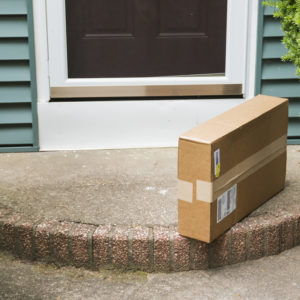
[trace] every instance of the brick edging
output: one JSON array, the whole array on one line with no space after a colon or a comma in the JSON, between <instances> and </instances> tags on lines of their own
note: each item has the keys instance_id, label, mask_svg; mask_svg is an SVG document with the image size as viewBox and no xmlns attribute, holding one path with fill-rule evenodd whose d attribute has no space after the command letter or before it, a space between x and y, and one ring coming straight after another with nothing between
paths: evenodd
<instances>
[{"instance_id":1,"label":"brick edging","mask_svg":"<svg viewBox=\"0 0 300 300\"><path fill-rule=\"evenodd\" d=\"M92 269L107 268L136 269L150 272L155 271L181 271L214 268L276 254L300 244L300 210L296 208L292 214L282 210L276 214L254 217L249 217L234 226L215 241L209 244L180 236L174 226L155 226L151 227L141 226L98 225L43 219L25 216L0 205L0 250L9 251L21 258L36 260L64 265L70 265Z\"/></svg>"}]
</instances>

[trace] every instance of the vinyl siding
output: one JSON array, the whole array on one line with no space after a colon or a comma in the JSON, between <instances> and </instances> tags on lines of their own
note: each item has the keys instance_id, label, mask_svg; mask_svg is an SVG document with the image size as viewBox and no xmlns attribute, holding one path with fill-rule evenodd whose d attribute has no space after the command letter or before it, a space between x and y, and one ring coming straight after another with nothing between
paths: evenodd
<instances>
[{"instance_id":1,"label":"vinyl siding","mask_svg":"<svg viewBox=\"0 0 300 300\"><path fill-rule=\"evenodd\" d=\"M281 41L284 35L278 19L273 18L274 9L271 7L263 7L261 0L260 1L259 14L257 63L256 86L256 94L260 93L275 96L289 98L289 118L288 141L289 144L300 144L300 78L296 76L296 68L292 63L282 62L281 58L287 51Z\"/></svg>"},{"instance_id":2,"label":"vinyl siding","mask_svg":"<svg viewBox=\"0 0 300 300\"><path fill-rule=\"evenodd\" d=\"M36 107L37 100L35 70L34 43L32 5L32 0L0 0L0 152L38 151L38 145L37 118Z\"/></svg>"}]
</instances>

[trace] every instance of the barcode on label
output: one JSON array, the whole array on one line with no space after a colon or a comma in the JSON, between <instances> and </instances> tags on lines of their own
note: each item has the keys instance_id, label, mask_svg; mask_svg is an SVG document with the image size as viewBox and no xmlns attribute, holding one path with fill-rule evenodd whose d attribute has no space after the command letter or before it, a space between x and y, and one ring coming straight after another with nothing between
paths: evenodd
<instances>
[{"instance_id":1,"label":"barcode on label","mask_svg":"<svg viewBox=\"0 0 300 300\"><path fill-rule=\"evenodd\" d=\"M230 214L236 209L236 201L237 189L237 185L235 184L232 188L228 190L219 197L218 196L217 203L217 223L219 223L221 221Z\"/></svg>"}]
</instances>

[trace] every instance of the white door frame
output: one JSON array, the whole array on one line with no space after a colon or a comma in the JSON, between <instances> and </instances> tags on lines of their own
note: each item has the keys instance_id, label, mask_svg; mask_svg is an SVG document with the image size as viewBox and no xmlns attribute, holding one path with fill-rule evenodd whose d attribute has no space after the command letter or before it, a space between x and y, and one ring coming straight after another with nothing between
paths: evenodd
<instances>
[{"instance_id":1,"label":"white door frame","mask_svg":"<svg viewBox=\"0 0 300 300\"><path fill-rule=\"evenodd\" d=\"M247 40L248 0L228 0L227 32L226 51L226 67L225 76L209 76L205 77L199 76L177 77L127 78L104 78L68 79L67 56L66 22L65 11L65 0L46 0L46 7L49 49L49 65L50 87L83 86L121 86L140 85L144 86L153 85L183 85L216 84L244 84L245 64L245 56Z\"/></svg>"},{"instance_id":2,"label":"white door frame","mask_svg":"<svg viewBox=\"0 0 300 300\"><path fill-rule=\"evenodd\" d=\"M53 83L72 86L81 85L116 85L115 79L93 80L67 79L64 72L55 75L55 59L50 48L56 48L62 50L60 59L64 57L67 49L59 48L66 41L62 39L60 44L53 44L53 35L57 34L62 38L61 32L53 32L53 28L47 23L48 13L46 3L63 2L65 0L33 0L37 83L40 150L57 150L115 148L176 146L178 135L204 121L237 105L254 96L257 35L258 0L228 0L230 5L242 8L243 19L242 24L236 24L228 34L228 38L239 35L241 27L246 27L246 33L241 37L242 45L237 41L226 46L243 50L235 58L233 65L226 63L226 76L219 78L214 77L184 78L184 80L189 80L189 84L229 82L243 84L244 97L239 99L205 99L165 100L114 101L82 101L78 102L68 101L58 103L50 101L50 87ZM145 79L140 78L133 84L167 84L168 78L163 82L154 78L150 79L151 83L141 82ZM182 78L172 78L172 84L182 84ZM124 79L117 83L126 86L134 83ZM240 70L230 77L230 70L235 68ZM57 65L61 64L66 69L66 61L57 61ZM233 17L229 15L229 22L233 22ZM55 12L59 15L63 14L62 10Z\"/></svg>"}]
</instances>

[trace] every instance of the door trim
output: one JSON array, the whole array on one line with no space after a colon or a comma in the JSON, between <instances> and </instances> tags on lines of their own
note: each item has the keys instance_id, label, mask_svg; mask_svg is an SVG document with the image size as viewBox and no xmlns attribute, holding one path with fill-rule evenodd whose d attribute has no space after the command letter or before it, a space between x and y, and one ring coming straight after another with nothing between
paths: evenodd
<instances>
[{"instance_id":1,"label":"door trim","mask_svg":"<svg viewBox=\"0 0 300 300\"><path fill-rule=\"evenodd\" d=\"M48 48L49 52L49 75L51 90L57 91L57 88L66 87L91 86L106 87L129 86L133 88L137 86L143 91L148 86L163 86L210 85L216 85L239 84L243 86L244 93L245 77L247 35L248 15L248 6L249 0L228 0L227 30L226 53L226 70L224 76L196 76L135 78L110 78L76 79L69 79L67 73L67 48L66 35L65 4L65 0L45 0L45 7L47 19Z\"/></svg>"},{"instance_id":2,"label":"door trim","mask_svg":"<svg viewBox=\"0 0 300 300\"><path fill-rule=\"evenodd\" d=\"M257 44L257 34L258 0L248 1L247 35L247 47L245 52L247 64L245 71L243 88L245 99L218 99L218 97L203 99L167 99L139 101L80 101L50 102L48 39L46 0L33 0L34 8L34 26L38 97L39 134L41 151L56 150L129 148L136 147L168 147L177 145L178 135L195 126L253 97L255 92L255 71ZM164 78L159 81L153 80L158 84L165 83ZM204 79L205 84L209 83L209 79ZM174 77L173 81L178 80ZM87 81L86 85L90 85Z\"/></svg>"}]
</instances>

